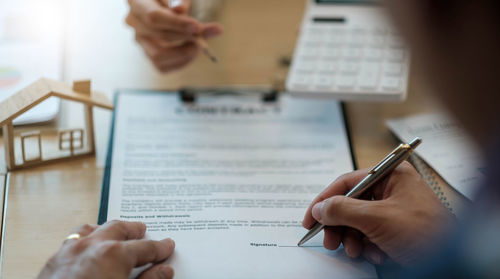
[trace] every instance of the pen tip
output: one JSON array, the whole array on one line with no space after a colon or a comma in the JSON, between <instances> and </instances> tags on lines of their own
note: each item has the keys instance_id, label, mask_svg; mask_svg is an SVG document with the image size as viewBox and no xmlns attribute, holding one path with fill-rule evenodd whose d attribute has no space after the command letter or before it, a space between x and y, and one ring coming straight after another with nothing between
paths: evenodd
<instances>
[{"instance_id":1,"label":"pen tip","mask_svg":"<svg viewBox=\"0 0 500 279\"><path fill-rule=\"evenodd\" d=\"M305 238L303 238L298 242L297 246L300 247L308 240L304 237Z\"/></svg>"},{"instance_id":2,"label":"pen tip","mask_svg":"<svg viewBox=\"0 0 500 279\"><path fill-rule=\"evenodd\" d=\"M217 58L206 48L204 48L203 51L206 56L214 63L217 63Z\"/></svg>"}]
</instances>

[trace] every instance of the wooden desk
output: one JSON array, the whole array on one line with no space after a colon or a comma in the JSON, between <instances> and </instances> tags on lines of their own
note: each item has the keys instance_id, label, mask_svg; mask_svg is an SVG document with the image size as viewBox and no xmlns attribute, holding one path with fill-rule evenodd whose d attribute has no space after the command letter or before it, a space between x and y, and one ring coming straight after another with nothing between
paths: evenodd
<instances>
[{"instance_id":1,"label":"wooden desk","mask_svg":"<svg viewBox=\"0 0 500 279\"><path fill-rule=\"evenodd\" d=\"M214 66L202 56L196 63L185 70L166 76L158 75L132 41L132 34L122 24L127 9L125 1L107 1L89 0L85 1L75 1L69 26L75 31L70 34L68 56L66 68L68 81L74 77L89 77L93 78L95 88L105 90L110 96L114 89L120 87L151 88L170 88L182 85L268 84L278 70L278 61L281 56L292 54L304 4L304 0L269 1L265 0L225 1L220 21L225 25L225 35L211 43L221 62ZM73 228L84 223L96 223L98 210L103 170L102 163L92 158L12 173L6 221L2 278L34 278L48 258L57 250L64 239ZM368 167L394 147L396 141L385 128L384 119L432 109L434 103L422 95L423 89L412 82L408 100L402 104L381 104L355 103L347 104L347 112L352 132L353 147L359 167ZM109 115L96 114L96 125L98 137L108 134ZM106 150L106 139L96 141L98 152L103 155ZM89 47L89 42L99 42Z\"/></svg>"}]
</instances>

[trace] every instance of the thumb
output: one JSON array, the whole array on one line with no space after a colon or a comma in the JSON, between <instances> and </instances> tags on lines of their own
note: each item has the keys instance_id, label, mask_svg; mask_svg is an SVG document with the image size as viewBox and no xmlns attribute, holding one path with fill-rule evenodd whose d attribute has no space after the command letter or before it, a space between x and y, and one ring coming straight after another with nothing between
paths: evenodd
<instances>
[{"instance_id":1,"label":"thumb","mask_svg":"<svg viewBox=\"0 0 500 279\"><path fill-rule=\"evenodd\" d=\"M355 199L339 195L340 196L334 196L316 204L314 206L312 210L312 216L320 223L327 226L347 226L358 230L368 236L378 225L382 223L386 216L384 207L379 204L383 201L371 201Z\"/></svg>"},{"instance_id":2,"label":"thumb","mask_svg":"<svg viewBox=\"0 0 500 279\"><path fill-rule=\"evenodd\" d=\"M176 13L179 14L186 14L190 11L191 5L191 0L162 0L168 7Z\"/></svg>"}]
</instances>

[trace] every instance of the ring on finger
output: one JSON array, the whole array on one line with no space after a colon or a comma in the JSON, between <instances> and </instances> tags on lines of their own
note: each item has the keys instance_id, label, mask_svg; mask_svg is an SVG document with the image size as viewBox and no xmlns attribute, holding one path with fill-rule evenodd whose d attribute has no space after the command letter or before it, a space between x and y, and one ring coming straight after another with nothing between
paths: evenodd
<instances>
[{"instance_id":1,"label":"ring on finger","mask_svg":"<svg viewBox=\"0 0 500 279\"><path fill-rule=\"evenodd\" d=\"M78 233L73 233L69 235L66 238L66 240L77 240L81 238L81 235Z\"/></svg>"}]
</instances>

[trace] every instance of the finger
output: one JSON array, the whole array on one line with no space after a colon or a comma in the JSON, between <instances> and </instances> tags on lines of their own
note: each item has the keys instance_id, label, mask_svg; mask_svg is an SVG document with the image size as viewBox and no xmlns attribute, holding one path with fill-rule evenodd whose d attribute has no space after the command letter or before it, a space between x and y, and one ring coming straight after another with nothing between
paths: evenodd
<instances>
[{"instance_id":1,"label":"finger","mask_svg":"<svg viewBox=\"0 0 500 279\"><path fill-rule=\"evenodd\" d=\"M362 236L360 232L354 229L350 228L346 228L344 231L343 238L342 236L342 241L345 251L348 256L352 258L356 258L360 256L363 249Z\"/></svg>"},{"instance_id":2,"label":"finger","mask_svg":"<svg viewBox=\"0 0 500 279\"><path fill-rule=\"evenodd\" d=\"M340 245L343 232L344 228L342 227L325 227L324 230L324 239L323 243L325 248L331 250L336 250Z\"/></svg>"},{"instance_id":3,"label":"finger","mask_svg":"<svg viewBox=\"0 0 500 279\"><path fill-rule=\"evenodd\" d=\"M96 225L85 224L83 225L78 227L74 229L71 233L72 234L78 234L82 237L88 236L89 235L100 226Z\"/></svg>"},{"instance_id":4,"label":"finger","mask_svg":"<svg viewBox=\"0 0 500 279\"><path fill-rule=\"evenodd\" d=\"M94 230L100 226L95 225L85 224L83 225L78 227L73 230L70 234L70 235L74 234L78 234L80 237L81 238L86 237L92 233ZM78 240L80 238L73 238L71 239L65 239L63 243L64 244L71 243Z\"/></svg>"},{"instance_id":5,"label":"finger","mask_svg":"<svg viewBox=\"0 0 500 279\"><path fill-rule=\"evenodd\" d=\"M167 265L163 264L156 264L142 272L137 278L140 279L170 279L174 277L174 272L173 268Z\"/></svg>"},{"instance_id":6,"label":"finger","mask_svg":"<svg viewBox=\"0 0 500 279\"><path fill-rule=\"evenodd\" d=\"M183 58L193 57L197 55L199 49L198 45L192 42L188 42L178 46L172 47L168 47L160 46L160 41L156 40L146 37L141 36L137 36L136 41L142 46L148 57L152 60L156 62L172 61L175 62L183 60L187 60Z\"/></svg>"},{"instance_id":7,"label":"finger","mask_svg":"<svg viewBox=\"0 0 500 279\"><path fill-rule=\"evenodd\" d=\"M177 14L186 14L189 12L191 5L191 1L189 0L162 0L163 2L167 2L166 5Z\"/></svg>"},{"instance_id":8,"label":"finger","mask_svg":"<svg viewBox=\"0 0 500 279\"><path fill-rule=\"evenodd\" d=\"M161 65L157 66L158 70L162 73L165 73L182 69L194 60L194 58L188 58L186 59L181 61L173 62L169 61L168 64Z\"/></svg>"},{"instance_id":9,"label":"finger","mask_svg":"<svg viewBox=\"0 0 500 279\"><path fill-rule=\"evenodd\" d=\"M311 211L314 205L319 202L331 197L335 195L344 195L366 176L368 172L368 168L364 170L361 170L352 172L341 176L337 179L331 184L321 193L313 200L311 204L307 210L302 224L306 229L310 229L317 221L312 217Z\"/></svg>"},{"instance_id":10,"label":"finger","mask_svg":"<svg viewBox=\"0 0 500 279\"><path fill-rule=\"evenodd\" d=\"M203 25L203 27L202 36L207 39L209 39L217 36L223 33L223 26L218 23L207 23Z\"/></svg>"},{"instance_id":11,"label":"finger","mask_svg":"<svg viewBox=\"0 0 500 279\"><path fill-rule=\"evenodd\" d=\"M347 226L358 230L365 235L369 237L373 232L375 228L384 222L385 218L388 218L386 207L384 204L385 201L368 201L350 198L343 196L334 196L318 203L313 207L312 212L313 217L320 223L329 226Z\"/></svg>"},{"instance_id":12,"label":"finger","mask_svg":"<svg viewBox=\"0 0 500 279\"><path fill-rule=\"evenodd\" d=\"M162 48L157 44L148 38L138 38L137 40L141 45L145 51L147 55L152 61L156 68L163 73L181 68L191 62L198 54L199 49L197 45L191 42L185 44L178 47L168 48Z\"/></svg>"},{"instance_id":13,"label":"finger","mask_svg":"<svg viewBox=\"0 0 500 279\"><path fill-rule=\"evenodd\" d=\"M202 24L195 19L185 15L178 15L173 11L163 7L160 3L155 0L130 0L131 12L133 14L140 19L149 27L187 33L188 34L199 34L202 30Z\"/></svg>"},{"instance_id":14,"label":"finger","mask_svg":"<svg viewBox=\"0 0 500 279\"><path fill-rule=\"evenodd\" d=\"M137 267L145 265L151 263L158 263L167 259L173 252L175 247L175 242L171 239L165 239L160 241L148 240L142 239L144 240L136 240L124 242L123 246L129 258L132 267Z\"/></svg>"},{"instance_id":15,"label":"finger","mask_svg":"<svg viewBox=\"0 0 500 279\"><path fill-rule=\"evenodd\" d=\"M149 27L138 18L133 15L129 15L126 19L126 23L133 28L138 36L151 38L158 39L169 42L184 42L195 39L193 35L182 32L173 31L162 29L153 28Z\"/></svg>"},{"instance_id":16,"label":"finger","mask_svg":"<svg viewBox=\"0 0 500 279\"><path fill-rule=\"evenodd\" d=\"M144 223L138 222L114 221L111 221L102 225L89 235L90 237L97 238L103 240L122 240L139 239L143 238L146 230L146 227Z\"/></svg>"},{"instance_id":17,"label":"finger","mask_svg":"<svg viewBox=\"0 0 500 279\"><path fill-rule=\"evenodd\" d=\"M386 177L379 183L379 187L374 188L374 195L375 199L385 199L394 194L399 193L406 193L409 191L414 192L431 191L429 187L424 187L424 189L414 189L415 185L426 185L426 183L405 183L403 182L409 180L416 182L423 179L421 175L417 171L408 161L404 161L397 167Z\"/></svg>"},{"instance_id":18,"label":"finger","mask_svg":"<svg viewBox=\"0 0 500 279\"><path fill-rule=\"evenodd\" d=\"M374 244L368 240L366 238L364 241L362 254L364 258L368 261L373 264L380 265L384 263L388 256Z\"/></svg>"}]
</instances>

